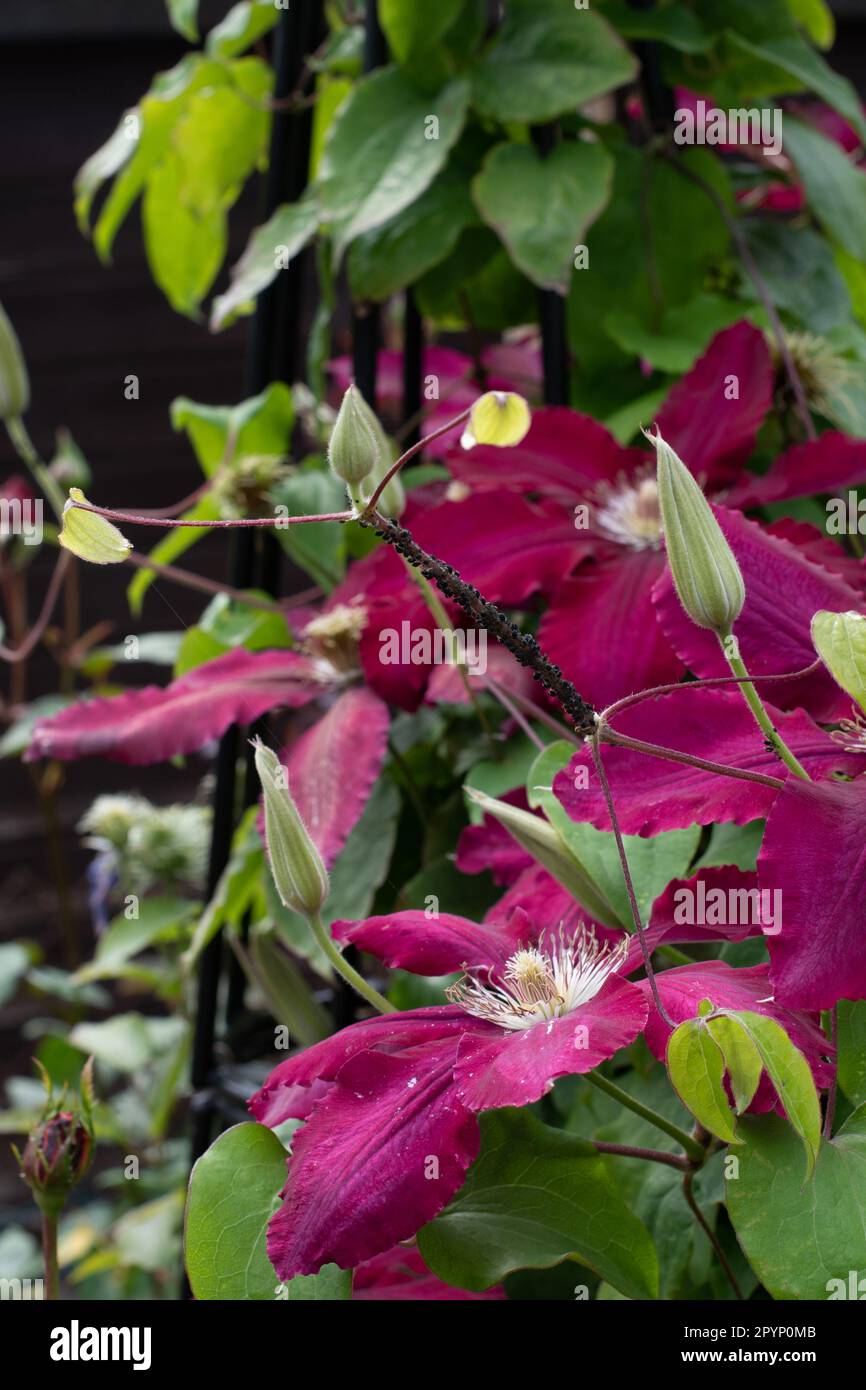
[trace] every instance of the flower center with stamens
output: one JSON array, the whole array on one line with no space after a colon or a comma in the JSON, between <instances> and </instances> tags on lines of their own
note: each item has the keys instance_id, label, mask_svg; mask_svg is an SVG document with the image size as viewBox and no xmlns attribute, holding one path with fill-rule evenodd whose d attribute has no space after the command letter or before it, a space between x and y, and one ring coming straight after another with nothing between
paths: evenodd
<instances>
[{"instance_id":1,"label":"flower center with stamens","mask_svg":"<svg viewBox=\"0 0 866 1390\"><path fill-rule=\"evenodd\" d=\"M360 668L359 644L361 635L367 622L367 610L361 605L337 604L330 611L315 618L307 624L303 634L304 643L311 655L326 662L339 674L356 673Z\"/></svg>"},{"instance_id":2,"label":"flower center with stamens","mask_svg":"<svg viewBox=\"0 0 866 1390\"><path fill-rule=\"evenodd\" d=\"M605 487L596 514L596 527L603 535L619 544L635 549L659 549L661 536L661 519L656 478L646 476L628 481L621 480L616 487Z\"/></svg>"},{"instance_id":3,"label":"flower center with stamens","mask_svg":"<svg viewBox=\"0 0 866 1390\"><path fill-rule=\"evenodd\" d=\"M563 929L547 944L542 936L538 947L522 947L508 959L499 985L489 984L469 975L445 991L448 999L471 1015L513 1031L525 1030L539 1023L567 1015L597 995L609 977L620 968L628 951L629 939L626 935L614 948L597 942L594 930L581 926L573 938L567 938Z\"/></svg>"}]
</instances>

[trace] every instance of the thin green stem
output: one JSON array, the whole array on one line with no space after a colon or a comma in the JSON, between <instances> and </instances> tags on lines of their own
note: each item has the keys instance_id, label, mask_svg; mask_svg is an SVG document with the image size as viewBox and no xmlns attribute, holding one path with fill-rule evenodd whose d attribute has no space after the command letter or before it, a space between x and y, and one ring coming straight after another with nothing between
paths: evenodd
<instances>
[{"instance_id":1,"label":"thin green stem","mask_svg":"<svg viewBox=\"0 0 866 1390\"><path fill-rule=\"evenodd\" d=\"M62 490L48 468L40 458L23 421L19 416L6 420L6 428L11 441L18 455L27 466L58 518L62 517L65 500Z\"/></svg>"},{"instance_id":2,"label":"thin green stem","mask_svg":"<svg viewBox=\"0 0 866 1390\"><path fill-rule=\"evenodd\" d=\"M59 1300L59 1269L57 1245L58 1223L57 1211L42 1209L42 1250L44 1270L44 1299Z\"/></svg>"},{"instance_id":3,"label":"thin green stem","mask_svg":"<svg viewBox=\"0 0 866 1390\"><path fill-rule=\"evenodd\" d=\"M307 919L317 942L330 963L341 977L376 1010L383 1014L394 1012L393 1006L360 975L345 959L333 940L320 915L316 914Z\"/></svg>"},{"instance_id":4,"label":"thin green stem","mask_svg":"<svg viewBox=\"0 0 866 1390\"><path fill-rule=\"evenodd\" d=\"M585 1080L607 1094L676 1141L688 1156L697 1163L702 1163L706 1155L704 1148L685 1131L634 1098L630 1094L596 1071L585 1073Z\"/></svg>"},{"instance_id":5,"label":"thin green stem","mask_svg":"<svg viewBox=\"0 0 866 1390\"><path fill-rule=\"evenodd\" d=\"M741 691L767 743L794 774L803 780L811 780L806 771L775 728L766 709L751 680L747 668L738 654L735 645L736 639L729 633L719 635L722 650L734 675L739 678Z\"/></svg>"}]
</instances>

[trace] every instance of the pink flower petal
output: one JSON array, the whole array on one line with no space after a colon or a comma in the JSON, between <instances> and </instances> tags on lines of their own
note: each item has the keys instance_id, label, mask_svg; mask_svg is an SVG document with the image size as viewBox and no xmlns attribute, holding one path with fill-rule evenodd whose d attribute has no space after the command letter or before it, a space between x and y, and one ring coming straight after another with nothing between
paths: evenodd
<instances>
[{"instance_id":1,"label":"pink flower petal","mask_svg":"<svg viewBox=\"0 0 866 1390\"><path fill-rule=\"evenodd\" d=\"M453 1079L455 1041L418 1048L410 1058L366 1051L344 1066L341 1077L294 1140L283 1204L268 1224L268 1254L280 1280L317 1272L326 1262L349 1268L414 1235L420 1227L433 1218L459 1188L480 1147L477 1121L457 1100Z\"/></svg>"},{"instance_id":2,"label":"pink flower petal","mask_svg":"<svg viewBox=\"0 0 866 1390\"><path fill-rule=\"evenodd\" d=\"M469 484L473 490L537 494L543 498L558 502L570 512L587 492L602 483L628 477L648 463L648 455L641 450L625 448L599 423L590 417L565 407L551 407L534 411L530 431L520 444L506 450L481 444L468 451L452 449L447 458L447 464L454 477Z\"/></svg>"},{"instance_id":3,"label":"pink flower petal","mask_svg":"<svg viewBox=\"0 0 866 1390\"><path fill-rule=\"evenodd\" d=\"M529 942L531 930L521 914L513 915L508 923L481 925L463 917L446 913L429 918L423 910L405 910L356 922L341 921L333 923L332 932L337 940L351 944L375 956L390 968L401 969L420 975L438 976L461 970L466 967L501 969L520 945Z\"/></svg>"},{"instance_id":4,"label":"pink flower petal","mask_svg":"<svg viewBox=\"0 0 866 1390\"><path fill-rule=\"evenodd\" d=\"M789 542L778 538L740 514L721 507L713 509L744 574L746 603L734 629L744 662L752 675L799 671L816 661L810 633L811 619L817 610L846 611L862 608L862 596L834 574L811 562ZM697 676L706 677L730 674L715 634L692 623L685 613L676 594L669 571L665 572L654 589L658 618L677 655ZM817 718L830 722L847 714L851 703L823 667L816 674L795 682L780 683L773 688L770 698L785 709L803 705Z\"/></svg>"},{"instance_id":5,"label":"pink flower petal","mask_svg":"<svg viewBox=\"0 0 866 1390\"><path fill-rule=\"evenodd\" d=\"M345 691L326 714L301 736L281 758L288 770L290 790L306 826L328 868L332 866L365 807L382 767L386 750L389 725L388 709L374 693L362 687Z\"/></svg>"},{"instance_id":6,"label":"pink flower petal","mask_svg":"<svg viewBox=\"0 0 866 1390\"><path fill-rule=\"evenodd\" d=\"M455 567L465 581L478 588L492 602L518 606L538 591L547 592L588 553L592 545L573 525L571 516L558 505L533 505L516 494L499 491L492 509L490 496L475 492L461 502L446 502L419 515L411 530L416 540L427 551Z\"/></svg>"},{"instance_id":7,"label":"pink flower petal","mask_svg":"<svg viewBox=\"0 0 866 1390\"><path fill-rule=\"evenodd\" d=\"M639 987L612 977L595 997L571 1013L547 1022L540 1022L523 1031L497 1031L489 1040L482 1036L465 1039L460 1046L455 1081L460 1099L470 1110L478 1111L508 1106L524 1106L541 1098L559 1076L586 1073L633 1041L641 1031L647 1018L647 1006Z\"/></svg>"},{"instance_id":8,"label":"pink flower petal","mask_svg":"<svg viewBox=\"0 0 866 1390\"><path fill-rule=\"evenodd\" d=\"M790 517L783 517L766 527L767 533L790 543L808 559L817 565L839 576L862 597L866 578L863 561L843 550L837 540L822 533L817 527Z\"/></svg>"},{"instance_id":9,"label":"pink flower petal","mask_svg":"<svg viewBox=\"0 0 866 1390\"><path fill-rule=\"evenodd\" d=\"M778 1001L793 1008L831 1009L839 999L866 999L866 779L861 777L854 781L813 785L791 778L777 798L770 814L758 863L760 881L763 887L782 889L784 925L780 934L768 937L773 991Z\"/></svg>"},{"instance_id":10,"label":"pink flower petal","mask_svg":"<svg viewBox=\"0 0 866 1390\"><path fill-rule=\"evenodd\" d=\"M416 1247L397 1246L363 1263L354 1271L352 1301L484 1301L505 1299L505 1293L501 1285L479 1292L458 1289L444 1283L430 1272Z\"/></svg>"},{"instance_id":11,"label":"pink flower petal","mask_svg":"<svg viewBox=\"0 0 866 1390\"><path fill-rule=\"evenodd\" d=\"M658 684L676 681L684 669L657 620L652 598L653 587L665 568L664 554L650 549L639 551L617 546L607 558L583 565L573 577L565 579L554 592L539 629L539 644L589 702L599 709L623 696Z\"/></svg>"},{"instance_id":12,"label":"pink flower petal","mask_svg":"<svg viewBox=\"0 0 866 1390\"><path fill-rule=\"evenodd\" d=\"M740 825L767 815L777 790L754 782L738 780L626 749L606 746L601 751L624 833L647 835L700 823L731 822ZM615 727L626 735L727 765L782 778L786 769L764 746L761 734L741 697L736 691L691 689L686 686L670 695L635 706L616 716ZM801 710L783 714L769 707L777 728L813 778L828 778L835 772L854 774L866 766L861 755L847 753ZM582 750L554 780L554 791L572 819L609 831L610 821L589 753Z\"/></svg>"},{"instance_id":13,"label":"pink flower petal","mask_svg":"<svg viewBox=\"0 0 866 1390\"><path fill-rule=\"evenodd\" d=\"M718 333L703 356L671 391L657 417L658 429L695 475L714 488L731 477L752 453L757 433L772 403L774 373L771 356L763 333L744 320ZM737 398L728 399L732 377L737 381Z\"/></svg>"},{"instance_id":14,"label":"pink flower petal","mask_svg":"<svg viewBox=\"0 0 866 1390\"><path fill-rule=\"evenodd\" d=\"M501 823L486 812L480 824L467 826L461 830L458 840L455 862L460 872L470 875L489 871L497 884L510 885L534 862L528 852L521 848ZM501 799L522 809L529 809L524 788L518 788Z\"/></svg>"},{"instance_id":15,"label":"pink flower petal","mask_svg":"<svg viewBox=\"0 0 866 1390\"><path fill-rule=\"evenodd\" d=\"M37 724L26 757L29 762L45 756L67 761L97 754L122 763L134 765L154 763L197 750L209 740L218 737L233 723L246 724L279 705L296 709L329 688L327 682L313 662L296 652L282 650L251 652L239 648L200 666L163 688L149 686L114 697L84 700Z\"/></svg>"},{"instance_id":16,"label":"pink flower petal","mask_svg":"<svg viewBox=\"0 0 866 1390\"><path fill-rule=\"evenodd\" d=\"M816 440L794 446L778 457L764 475L751 475L744 472L723 499L726 505L747 508L755 507L787 499L812 496L817 493L834 493L846 490L866 481L866 442L836 431L827 431Z\"/></svg>"},{"instance_id":17,"label":"pink flower petal","mask_svg":"<svg viewBox=\"0 0 866 1390\"><path fill-rule=\"evenodd\" d=\"M452 1005L375 1016L353 1024L321 1042L279 1063L271 1073L265 1083L248 1101L248 1108L259 1122L274 1128L290 1118L306 1118L325 1095L347 1061L370 1049L386 1052L398 1052L461 1036L466 1031L467 1016L463 1010Z\"/></svg>"}]
</instances>

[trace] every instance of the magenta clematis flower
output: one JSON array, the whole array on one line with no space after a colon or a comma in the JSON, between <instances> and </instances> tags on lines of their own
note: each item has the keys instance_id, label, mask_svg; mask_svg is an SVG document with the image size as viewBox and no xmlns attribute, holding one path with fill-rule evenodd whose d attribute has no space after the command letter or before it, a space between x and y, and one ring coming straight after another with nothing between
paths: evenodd
<instances>
[{"instance_id":1,"label":"magenta clematis flower","mask_svg":"<svg viewBox=\"0 0 866 1390\"><path fill-rule=\"evenodd\" d=\"M622 447L598 422L567 408L537 410L525 441L506 452L481 445L469 451L451 449L446 459L457 489L464 488L463 500L445 501L421 514L411 528L425 547L452 564L493 601L520 607L537 591L551 599L539 631L539 642L587 698L599 707L626 693L678 678L684 668L683 658L656 618L651 591L665 569L653 460L642 449ZM670 394L658 417L659 429L702 482L711 498L742 508L847 487L866 479L866 443L835 432L787 451L762 478L743 468L773 400L774 367L764 334L745 320L718 334L706 352ZM724 384L734 378L740 384L736 397L728 400Z\"/></svg>"},{"instance_id":2,"label":"magenta clematis flower","mask_svg":"<svg viewBox=\"0 0 866 1390\"><path fill-rule=\"evenodd\" d=\"M866 923L863 906L866 889L866 779L859 777L853 781L810 784L792 778L774 800L757 865L762 886L783 890L784 931L768 938L772 991L779 1002L793 1008L830 1009L841 999L856 1000L866 998Z\"/></svg>"},{"instance_id":3,"label":"magenta clematis flower","mask_svg":"<svg viewBox=\"0 0 866 1390\"><path fill-rule=\"evenodd\" d=\"M721 822L740 824L767 816L779 791L774 787L723 776L623 748L605 747L603 755L623 832L650 836L662 831ZM781 777L785 772L775 755L768 751L743 700L736 691L692 689L685 686L662 698L644 702L622 712L615 720L616 729L632 737L750 771ZM841 773L851 777L865 770L864 751L845 749L801 710L784 713L769 706L774 723L812 778L824 782ZM553 781L554 792L574 821L586 821L603 831L611 828L608 812L589 753L581 749ZM782 683L764 688L777 692L785 687Z\"/></svg>"},{"instance_id":4,"label":"magenta clematis flower","mask_svg":"<svg viewBox=\"0 0 866 1390\"><path fill-rule=\"evenodd\" d=\"M559 1076L587 1072L638 1037L648 1013L642 990L619 977L629 941L602 945L586 927L536 936L523 913L514 913L508 923L486 926L445 914L429 921L422 912L405 912L364 922L335 924L335 935L404 969L437 974L468 968L467 976L449 991L449 1004L364 1020L279 1065L249 1105L260 1122L275 1126L290 1117L307 1119L296 1138L282 1205L269 1224L268 1253L281 1279L318 1270L326 1261L352 1267L411 1235L440 1211L461 1185L479 1147L478 1112L489 1109L525 1105L540 1098Z\"/></svg>"}]
</instances>

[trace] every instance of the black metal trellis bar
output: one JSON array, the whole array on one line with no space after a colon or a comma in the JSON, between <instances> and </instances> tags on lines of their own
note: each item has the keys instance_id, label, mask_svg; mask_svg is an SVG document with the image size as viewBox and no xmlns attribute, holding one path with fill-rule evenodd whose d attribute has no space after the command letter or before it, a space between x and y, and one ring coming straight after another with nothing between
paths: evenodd
<instances>
[{"instance_id":1,"label":"black metal trellis bar","mask_svg":"<svg viewBox=\"0 0 866 1390\"><path fill-rule=\"evenodd\" d=\"M367 304L353 310L352 321L352 340L353 374L356 385L371 406L375 406L377 359L380 337L380 315L378 305ZM388 62L387 45L378 17L376 0L367 0L365 12L364 70L367 74Z\"/></svg>"},{"instance_id":2,"label":"black metal trellis bar","mask_svg":"<svg viewBox=\"0 0 866 1390\"><path fill-rule=\"evenodd\" d=\"M250 336L245 383L247 396L259 393L277 374L284 380L296 369L300 354L297 332L300 287L298 264L294 262L258 299ZM191 1065L192 1105L191 1157L194 1162L209 1145L216 1111L214 1090L215 1034L224 943L219 933L203 952L199 967ZM282 202L295 200L303 190L308 170L312 112L278 113L274 116L263 212L267 219ZM275 98L287 97L300 81L306 56L320 40L324 25L322 5L316 0L281 11L274 46ZM236 818L239 730L234 725L221 739L216 764L213 829L207 883L208 899L212 896L228 860ZM234 587L248 587L257 579L271 582L273 592L278 581L280 551L273 537L258 547L252 531L233 532L230 559L230 581Z\"/></svg>"},{"instance_id":3,"label":"black metal trellis bar","mask_svg":"<svg viewBox=\"0 0 866 1390\"><path fill-rule=\"evenodd\" d=\"M564 297L555 290L541 289L538 296L540 325L542 345L543 393L545 405L567 405L569 401L569 357L567 343L566 306ZM539 154L543 159L550 154L556 143L556 134L554 126L545 125L532 128L532 140Z\"/></svg>"}]
</instances>

